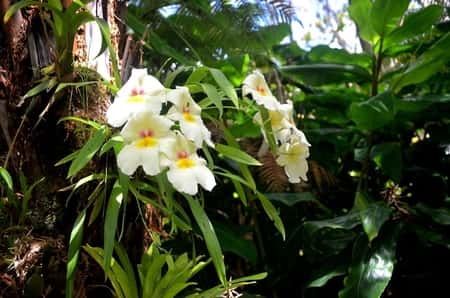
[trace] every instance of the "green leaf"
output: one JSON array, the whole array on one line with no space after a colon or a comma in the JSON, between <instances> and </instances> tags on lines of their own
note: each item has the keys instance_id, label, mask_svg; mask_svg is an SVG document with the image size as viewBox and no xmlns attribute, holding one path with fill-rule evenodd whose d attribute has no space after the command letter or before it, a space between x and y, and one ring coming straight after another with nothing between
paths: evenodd
<instances>
[{"instance_id":1,"label":"green leaf","mask_svg":"<svg viewBox=\"0 0 450 298\"><path fill-rule=\"evenodd\" d=\"M189 204L191 210L195 219L201 230L209 253L212 259L214 265L219 279L223 286L226 287L227 283L226 272L223 257L222 251L220 245L213 227L209 219L204 210L200 205L197 200L189 196L185 196Z\"/></svg>"},{"instance_id":2,"label":"green leaf","mask_svg":"<svg viewBox=\"0 0 450 298\"><path fill-rule=\"evenodd\" d=\"M28 99L26 98L32 97L46 90L48 91L49 86L51 81L48 79L46 79L28 91L23 97L23 99Z\"/></svg>"},{"instance_id":3,"label":"green leaf","mask_svg":"<svg viewBox=\"0 0 450 298\"><path fill-rule=\"evenodd\" d=\"M399 142L391 142L374 145L371 151L371 157L374 162L382 169L382 171L396 182L400 182L402 171L402 154L401 147Z\"/></svg>"},{"instance_id":4,"label":"green leaf","mask_svg":"<svg viewBox=\"0 0 450 298\"><path fill-rule=\"evenodd\" d=\"M401 18L407 9L409 4L410 0L375 0L373 3L372 8L370 12L370 21L374 30L381 36L385 36L393 30L395 29Z\"/></svg>"},{"instance_id":5,"label":"green leaf","mask_svg":"<svg viewBox=\"0 0 450 298\"><path fill-rule=\"evenodd\" d=\"M130 292L127 293L126 291L128 280L125 275L123 270L114 258L112 258L107 268L111 268L114 270L107 270L104 265L104 252L101 248L95 247L91 247L87 245L82 247L102 268L105 272L106 275L110 281L114 290L114 294L119 298L139 298L137 297L130 296Z\"/></svg>"},{"instance_id":6,"label":"green leaf","mask_svg":"<svg viewBox=\"0 0 450 298\"><path fill-rule=\"evenodd\" d=\"M90 85L98 84L98 81L88 81L84 82L80 82L64 83L59 83L56 88L55 93L57 93L64 89L65 88L69 87L73 87L77 88L85 86Z\"/></svg>"},{"instance_id":7,"label":"green leaf","mask_svg":"<svg viewBox=\"0 0 450 298\"><path fill-rule=\"evenodd\" d=\"M59 120L58 123L65 121L75 121L92 127L97 130L98 130L103 127L102 126L102 125L94 121L89 120L82 118L74 116L67 116L69 117L64 117Z\"/></svg>"},{"instance_id":8,"label":"green leaf","mask_svg":"<svg viewBox=\"0 0 450 298\"><path fill-rule=\"evenodd\" d=\"M284 241L286 237L285 230L283 223L278 213L278 212L271 202L261 193L257 191L256 190L256 194L263 207L264 210L268 217L273 221L275 226L280 233L282 237Z\"/></svg>"},{"instance_id":9,"label":"green leaf","mask_svg":"<svg viewBox=\"0 0 450 298\"><path fill-rule=\"evenodd\" d=\"M410 14L406 16L401 26L392 31L386 38L385 43L385 48L386 48L392 45L396 45L401 42L410 39L431 29L432 25L438 22L443 13L443 8L438 5L430 5L416 12Z\"/></svg>"},{"instance_id":10,"label":"green leaf","mask_svg":"<svg viewBox=\"0 0 450 298\"><path fill-rule=\"evenodd\" d=\"M439 71L450 59L450 51L447 50L450 48L450 32L448 32L435 43L416 60L412 62L406 70L392 79L391 90L398 91L405 86L422 82L426 80Z\"/></svg>"},{"instance_id":11,"label":"green leaf","mask_svg":"<svg viewBox=\"0 0 450 298\"><path fill-rule=\"evenodd\" d=\"M373 131L379 129L383 127L394 119L395 112L394 107L394 103L392 94L388 92L385 92L380 94L365 101L361 102L353 103L350 108L349 114L352 121L354 121L359 129Z\"/></svg>"},{"instance_id":12,"label":"green leaf","mask_svg":"<svg viewBox=\"0 0 450 298\"><path fill-rule=\"evenodd\" d=\"M364 193L358 192L357 191L355 199L355 207L360 211L360 216L363 228L367 235L370 242L378 236L379 231L383 225L389 218L392 210L382 202L373 203L369 203Z\"/></svg>"},{"instance_id":13,"label":"green leaf","mask_svg":"<svg viewBox=\"0 0 450 298\"><path fill-rule=\"evenodd\" d=\"M121 86L121 81L117 58L114 47L112 46L111 39L111 34L109 30L109 26L107 22L97 17L95 20L99 28L102 35L102 47L99 53L100 55L106 47L108 48L113 70L114 82L115 85L120 88Z\"/></svg>"},{"instance_id":14,"label":"green leaf","mask_svg":"<svg viewBox=\"0 0 450 298\"><path fill-rule=\"evenodd\" d=\"M415 206L415 208L416 208L423 213L427 215L435 222L442 225L450 225L450 210L447 208L441 207L443 208L431 208L424 204L420 203Z\"/></svg>"},{"instance_id":15,"label":"green leaf","mask_svg":"<svg viewBox=\"0 0 450 298\"><path fill-rule=\"evenodd\" d=\"M298 203L303 202L314 202L317 200L311 192L301 192L299 193L267 193L265 194L267 198L271 201L274 201L279 202L289 207L291 207Z\"/></svg>"},{"instance_id":16,"label":"green leaf","mask_svg":"<svg viewBox=\"0 0 450 298\"><path fill-rule=\"evenodd\" d=\"M0 176L6 184L7 187L9 191L13 192L13 181L8 171L4 168L0 166Z\"/></svg>"},{"instance_id":17,"label":"green leaf","mask_svg":"<svg viewBox=\"0 0 450 298\"><path fill-rule=\"evenodd\" d=\"M311 49L307 56L312 62L317 63L336 63L346 65L357 65L362 67L366 69L370 69L372 62L372 58L369 54L365 53L350 53L343 49L338 49L332 48L326 45L318 45Z\"/></svg>"},{"instance_id":18,"label":"green leaf","mask_svg":"<svg viewBox=\"0 0 450 298\"><path fill-rule=\"evenodd\" d=\"M239 101L235 90L233 86L228 80L225 76L220 70L212 68L209 68L209 70L214 79L219 86L225 93L232 102L237 109L239 106Z\"/></svg>"},{"instance_id":19,"label":"green leaf","mask_svg":"<svg viewBox=\"0 0 450 298\"><path fill-rule=\"evenodd\" d=\"M78 216L75 222L70 235L67 265L66 280L66 297L69 298L73 297L74 276L78 260L81 243L83 238L83 234L84 226L86 215L86 209L83 210Z\"/></svg>"},{"instance_id":20,"label":"green leaf","mask_svg":"<svg viewBox=\"0 0 450 298\"><path fill-rule=\"evenodd\" d=\"M116 232L119 213L124 197L123 193L123 189L121 185L117 179L114 185L111 193L106 211L104 229L104 259L103 266L107 275L110 269L111 265L111 260L115 243L115 236Z\"/></svg>"},{"instance_id":21,"label":"green leaf","mask_svg":"<svg viewBox=\"0 0 450 298\"><path fill-rule=\"evenodd\" d=\"M334 257L328 258L323 261L319 267L313 270L312 275L306 286L309 287L321 287L325 285L328 281L335 277L345 275L348 267L347 260L344 255L339 255L338 257Z\"/></svg>"},{"instance_id":22,"label":"green leaf","mask_svg":"<svg viewBox=\"0 0 450 298\"><path fill-rule=\"evenodd\" d=\"M334 214L331 210L325 206L310 192L298 192L296 193L265 193L266 197L271 201L275 202L279 202L289 207L292 207L298 203L314 203L327 214Z\"/></svg>"},{"instance_id":23,"label":"green leaf","mask_svg":"<svg viewBox=\"0 0 450 298\"><path fill-rule=\"evenodd\" d=\"M232 252L241 257L253 265L256 265L257 259L257 252L256 247L253 241L244 238L245 231L246 230L239 226L234 226L230 223L226 223L222 222L214 221L214 228L216 232L219 242L224 252L225 251Z\"/></svg>"},{"instance_id":24,"label":"green leaf","mask_svg":"<svg viewBox=\"0 0 450 298\"><path fill-rule=\"evenodd\" d=\"M242 164L257 166L263 165L258 161L251 156L241 150L231 146L220 144L216 144L215 148L218 152L224 155L224 156L234 160Z\"/></svg>"},{"instance_id":25,"label":"green leaf","mask_svg":"<svg viewBox=\"0 0 450 298\"><path fill-rule=\"evenodd\" d=\"M48 6L47 3L39 2L41 1L27 0L22 0L10 6L8 10L6 12L3 18L3 23L5 23L6 24L9 20L16 12L22 8L24 8L32 5L37 6L44 6L44 7Z\"/></svg>"},{"instance_id":26,"label":"green leaf","mask_svg":"<svg viewBox=\"0 0 450 298\"><path fill-rule=\"evenodd\" d=\"M361 235L356 241L353 248L353 260L348 275L344 280L344 287L339 293L339 298L380 298L391 278L394 267L397 241L398 234L401 226L398 224L393 227L389 226L388 229L384 229L378 239L372 243L371 248L366 237Z\"/></svg>"},{"instance_id":27,"label":"green leaf","mask_svg":"<svg viewBox=\"0 0 450 298\"><path fill-rule=\"evenodd\" d=\"M365 40L373 45L376 41L378 37L377 34L373 28L370 19L370 13L372 9L372 0L352 0L349 8L349 12L350 16L355 22L357 26L360 36Z\"/></svg>"},{"instance_id":28,"label":"green leaf","mask_svg":"<svg viewBox=\"0 0 450 298\"><path fill-rule=\"evenodd\" d=\"M345 64L317 63L319 64L314 64L292 65L280 67L280 70L283 75L297 81L307 83L315 86L319 85L339 83L352 81L355 82L366 82L371 80L371 75L366 69L357 65Z\"/></svg>"},{"instance_id":29,"label":"green leaf","mask_svg":"<svg viewBox=\"0 0 450 298\"><path fill-rule=\"evenodd\" d=\"M201 84L203 90L208 97L218 109L219 111L219 118L222 118L223 112L223 108L222 99L217 90L213 85L207 84Z\"/></svg>"},{"instance_id":30,"label":"green leaf","mask_svg":"<svg viewBox=\"0 0 450 298\"><path fill-rule=\"evenodd\" d=\"M92 159L96 153L101 147L106 139L107 131L106 127L102 126L99 130L95 132L94 136L88 140L86 144L80 149L79 153L76 157L72 162L69 168L68 174L68 178L75 176L81 169L85 167L88 162L92 160Z\"/></svg>"}]
</instances>

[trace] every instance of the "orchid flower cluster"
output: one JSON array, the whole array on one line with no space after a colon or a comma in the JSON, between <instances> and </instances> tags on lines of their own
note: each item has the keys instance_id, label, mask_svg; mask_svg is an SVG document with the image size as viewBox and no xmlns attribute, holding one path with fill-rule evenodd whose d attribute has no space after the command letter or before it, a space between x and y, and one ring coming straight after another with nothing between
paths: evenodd
<instances>
[{"instance_id":1,"label":"orchid flower cluster","mask_svg":"<svg viewBox=\"0 0 450 298\"><path fill-rule=\"evenodd\" d=\"M286 104L281 104L271 92L263 76L260 72L256 71L246 77L243 83L243 95L251 94L256 103L264 108L268 110L268 116L275 139L277 143L277 155L276 162L283 167L290 183L298 183L307 179L308 164L306 160L309 156L309 149L310 145L303 132L295 126L293 115L293 102L288 100ZM263 118L259 111L254 117L254 122L260 126L266 143L268 142L266 133L264 129Z\"/></svg>"},{"instance_id":2,"label":"orchid flower cluster","mask_svg":"<svg viewBox=\"0 0 450 298\"><path fill-rule=\"evenodd\" d=\"M167 89L154 77L148 74L146 69L133 69L129 79L118 92L107 112L107 122L114 127L123 127L120 133L123 138L125 144L117 157L118 168L125 174L132 176L140 165L147 175L154 176L165 172L169 181L177 191L191 195L195 195L198 191L198 184L208 191L212 190L216 184L214 175L206 165L206 161L197 155L197 149L202 147L203 142L212 147L211 134L204 124L201 117L201 108L192 98L187 87L178 87L174 89ZM162 114L163 107L167 104L171 104L166 114Z\"/></svg>"}]
</instances>

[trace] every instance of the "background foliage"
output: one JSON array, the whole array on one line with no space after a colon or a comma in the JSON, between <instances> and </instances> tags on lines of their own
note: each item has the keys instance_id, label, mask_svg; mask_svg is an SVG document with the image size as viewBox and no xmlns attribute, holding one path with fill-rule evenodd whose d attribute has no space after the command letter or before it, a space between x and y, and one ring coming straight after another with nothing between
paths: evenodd
<instances>
[{"instance_id":1,"label":"background foliage","mask_svg":"<svg viewBox=\"0 0 450 298\"><path fill-rule=\"evenodd\" d=\"M141 174L131 181L116 170L114 157L122 145L120 138L98 119L63 118L91 137L56 164L67 172L70 195L67 199L77 211L70 224L66 223L68 255L65 294L70 298L75 284L81 284L76 274L95 261L103 270L109 289L87 290L87 295L115 295L119 297L198 297L233 296L236 287L248 297L409 297L438 296L446 290L446 265L450 265L448 226L450 222L449 174L450 164L449 96L448 71L450 36L446 3L428 5L416 10L408 10L409 1L351 0L348 11L358 30L364 52L353 53L323 45L304 50L290 40L290 24L294 19L292 4L287 1L243 1L231 4L226 1L134 1L130 3L124 22L131 38L143 43L142 55L122 67L145 66L169 88L186 84L203 108L217 146L215 151L204 149L203 154L214 166L219 185L212 194L204 192L198 199L171 194L166 180L151 181ZM257 110L250 100L241 96L240 87L245 76L255 68L263 71L274 93L280 101L293 100L297 112L296 125L304 131L312 145L307 183L290 185L271 154L258 155L262 134L252 119ZM35 199L32 191L41 181L10 174L7 167L0 167L2 229L28 225L28 202ZM14 259L7 251L14 246L16 234L3 233L2 263ZM29 271L24 278L30 284L40 275L44 285L47 277ZM25 290L41 294L44 286L24 286ZM50 87L48 83L25 96L32 97ZM59 42L61 52L68 45ZM59 11L49 7L55 16ZM66 62L60 58L55 65ZM100 166L90 168L95 161Z\"/></svg>"}]
</instances>

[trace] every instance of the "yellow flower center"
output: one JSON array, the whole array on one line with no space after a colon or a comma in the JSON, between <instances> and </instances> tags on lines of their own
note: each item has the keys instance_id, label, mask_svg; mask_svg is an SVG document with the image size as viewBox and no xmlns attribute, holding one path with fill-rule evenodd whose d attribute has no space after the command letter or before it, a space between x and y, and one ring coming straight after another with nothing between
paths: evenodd
<instances>
[{"instance_id":1,"label":"yellow flower center","mask_svg":"<svg viewBox=\"0 0 450 298\"><path fill-rule=\"evenodd\" d=\"M190 122L195 122L195 117L191 114L187 112L183 112L183 117L185 121Z\"/></svg>"},{"instance_id":2,"label":"yellow flower center","mask_svg":"<svg viewBox=\"0 0 450 298\"><path fill-rule=\"evenodd\" d=\"M145 136L147 137L142 138L138 141L136 142L135 146L138 148L147 148L155 146L158 142L157 139L150 136Z\"/></svg>"},{"instance_id":3,"label":"yellow flower center","mask_svg":"<svg viewBox=\"0 0 450 298\"><path fill-rule=\"evenodd\" d=\"M185 169L190 168L195 166L195 162L191 159L187 158L180 158L177 162L176 164L178 168Z\"/></svg>"},{"instance_id":4,"label":"yellow flower center","mask_svg":"<svg viewBox=\"0 0 450 298\"><path fill-rule=\"evenodd\" d=\"M127 102L130 103L140 103L144 102L144 97L141 95L135 95L128 97L128 98Z\"/></svg>"}]
</instances>

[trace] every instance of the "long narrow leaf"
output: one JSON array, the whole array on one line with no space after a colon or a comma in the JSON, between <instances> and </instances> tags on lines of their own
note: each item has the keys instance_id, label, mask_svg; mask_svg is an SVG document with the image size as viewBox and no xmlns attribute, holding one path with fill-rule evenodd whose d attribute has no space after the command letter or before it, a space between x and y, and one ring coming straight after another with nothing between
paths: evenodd
<instances>
[{"instance_id":1,"label":"long narrow leaf","mask_svg":"<svg viewBox=\"0 0 450 298\"><path fill-rule=\"evenodd\" d=\"M104 228L104 259L103 266L106 273L108 273L110 269L110 265L114 247L115 241L115 236L120 208L124 198L123 195L123 190L121 185L117 179L114 185L110 196L106 213Z\"/></svg>"},{"instance_id":2,"label":"long narrow leaf","mask_svg":"<svg viewBox=\"0 0 450 298\"><path fill-rule=\"evenodd\" d=\"M84 225L86 216L86 209L84 209L78 216L75 222L70 236L68 256L66 278L66 298L69 298L73 297L74 275L78 260L81 243L83 236Z\"/></svg>"},{"instance_id":3,"label":"long narrow leaf","mask_svg":"<svg viewBox=\"0 0 450 298\"><path fill-rule=\"evenodd\" d=\"M227 285L226 271L221 248L213 227L209 219L204 210L200 205L198 201L189 196L185 196L188 202L195 219L201 230L208 250L212 259L214 265L218 276L223 286Z\"/></svg>"}]
</instances>

